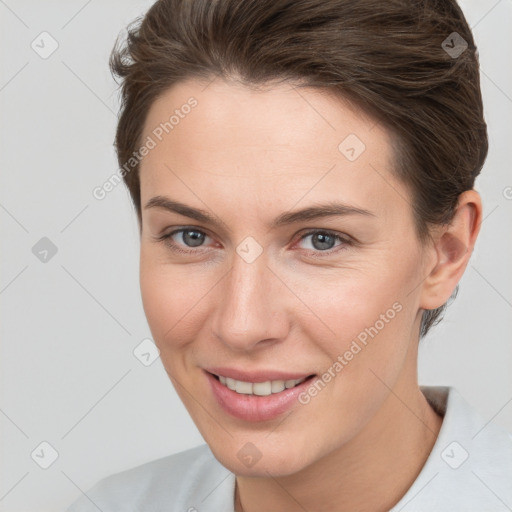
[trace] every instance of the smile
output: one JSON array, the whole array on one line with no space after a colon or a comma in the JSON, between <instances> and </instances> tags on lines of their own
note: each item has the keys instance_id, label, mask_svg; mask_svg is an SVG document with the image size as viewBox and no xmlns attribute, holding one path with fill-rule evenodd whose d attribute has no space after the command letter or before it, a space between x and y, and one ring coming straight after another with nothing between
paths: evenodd
<instances>
[{"instance_id":1,"label":"smile","mask_svg":"<svg viewBox=\"0 0 512 512\"><path fill-rule=\"evenodd\" d=\"M209 384L213 399L222 410L229 415L242 420L253 422L271 420L294 408L301 407L297 397L307 389L315 375L300 373L291 373L271 370L251 371L243 371L232 368L211 368L203 372Z\"/></svg>"},{"instance_id":2,"label":"smile","mask_svg":"<svg viewBox=\"0 0 512 512\"><path fill-rule=\"evenodd\" d=\"M299 379L283 380L270 380L263 382L250 382L242 381L220 375L214 375L220 382L222 384L231 390L240 394L262 396L270 396L268 395L279 393L287 389L293 388L305 381L307 377Z\"/></svg>"}]
</instances>

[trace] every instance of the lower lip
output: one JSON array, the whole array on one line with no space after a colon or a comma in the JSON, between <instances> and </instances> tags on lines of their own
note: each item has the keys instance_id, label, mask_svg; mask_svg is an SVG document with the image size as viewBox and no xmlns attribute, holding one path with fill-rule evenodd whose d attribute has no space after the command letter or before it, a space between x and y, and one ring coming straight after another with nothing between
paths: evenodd
<instances>
[{"instance_id":1,"label":"lower lip","mask_svg":"<svg viewBox=\"0 0 512 512\"><path fill-rule=\"evenodd\" d=\"M210 383L213 394L221 407L229 414L239 419L253 422L270 420L275 418L287 411L298 401L298 396L307 389L313 377L308 378L300 384L290 389L286 389L281 392L265 396L261 396L240 394L230 389L211 374L205 371L205 373Z\"/></svg>"}]
</instances>

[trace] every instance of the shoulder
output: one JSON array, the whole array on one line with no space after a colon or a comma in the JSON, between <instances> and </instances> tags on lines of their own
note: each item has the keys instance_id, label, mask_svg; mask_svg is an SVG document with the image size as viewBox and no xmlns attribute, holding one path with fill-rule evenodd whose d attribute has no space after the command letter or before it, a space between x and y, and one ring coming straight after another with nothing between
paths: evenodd
<instances>
[{"instance_id":1,"label":"shoulder","mask_svg":"<svg viewBox=\"0 0 512 512\"><path fill-rule=\"evenodd\" d=\"M234 476L216 460L207 445L201 446L146 463L102 479L68 508L66 512L112 512L159 511L163 510L184 512L196 510L207 510L202 502L215 490L216 495L209 499L208 508L233 499L234 485Z\"/></svg>"},{"instance_id":2,"label":"shoulder","mask_svg":"<svg viewBox=\"0 0 512 512\"><path fill-rule=\"evenodd\" d=\"M475 511L487 510L506 511L512 502L512 434L490 420L486 421L471 407L454 388L440 387L422 387L423 392L434 409L444 417L442 426L432 452L414 484L393 510L416 512L435 510L440 512L456 510Z\"/></svg>"}]
</instances>

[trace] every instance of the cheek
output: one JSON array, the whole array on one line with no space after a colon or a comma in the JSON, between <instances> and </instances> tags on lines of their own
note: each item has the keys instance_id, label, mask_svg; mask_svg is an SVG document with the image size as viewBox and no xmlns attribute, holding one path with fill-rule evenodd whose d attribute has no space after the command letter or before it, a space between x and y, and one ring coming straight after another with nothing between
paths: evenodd
<instances>
[{"instance_id":1,"label":"cheek","mask_svg":"<svg viewBox=\"0 0 512 512\"><path fill-rule=\"evenodd\" d=\"M316 328L324 326L332 339L352 339L367 327L374 324L397 301L402 297L401 284L392 276L386 277L380 272L363 271L354 276L349 273L340 272L338 276L332 275L323 279L317 279L314 287L308 287L307 292L302 295L303 301L317 318ZM395 312L391 311L390 316Z\"/></svg>"},{"instance_id":2,"label":"cheek","mask_svg":"<svg viewBox=\"0 0 512 512\"><path fill-rule=\"evenodd\" d=\"M399 293L401 288L400 283L390 284L389 280L375 275L362 279L351 285L346 281L322 288L322 293L312 294L310 299L322 297L315 312L335 334L324 329L318 329L319 322L304 323L308 330L305 334L327 357L323 357L323 366L319 377L325 384L326 391L319 391L317 404L318 410L326 412L326 426L334 431L341 422L345 425L347 439L352 435L376 413L388 392L386 384L391 385L398 379L406 363L410 341L408 334L413 315L413 309ZM315 408L316 392L310 389L310 397ZM324 385L318 385L318 389L323 389Z\"/></svg>"},{"instance_id":3,"label":"cheek","mask_svg":"<svg viewBox=\"0 0 512 512\"><path fill-rule=\"evenodd\" d=\"M203 273L199 271L192 271L191 267L174 265L161 260L161 256L155 254L149 249L142 249L140 263L140 286L144 312L154 340L160 350L162 359L164 363L171 360L170 356L183 349L198 337L199 331L206 323L209 304L207 293L215 283L209 275L207 270Z\"/></svg>"},{"instance_id":4,"label":"cheek","mask_svg":"<svg viewBox=\"0 0 512 512\"><path fill-rule=\"evenodd\" d=\"M142 251L140 265L140 283L141 295L145 314L155 342L161 351L170 344L170 340L177 339L175 335L182 327L181 319L186 318L187 312L192 308L192 299L187 292L191 288L184 285L185 278L180 276L173 267L161 263L151 255Z\"/></svg>"},{"instance_id":5,"label":"cheek","mask_svg":"<svg viewBox=\"0 0 512 512\"><path fill-rule=\"evenodd\" d=\"M410 339L410 329L415 317L413 295L408 296L411 278L406 268L402 273L403 266L413 266L412 262L404 262L399 265L383 262L378 265L358 269L356 274L342 273L335 279L320 279L304 296L304 301L315 314L316 319L306 323L307 337L315 342L328 357L331 366L341 355L343 367L337 374L342 372L351 381L362 379L361 383L375 378L368 369L373 368L379 375L392 377L399 369L403 363Z\"/></svg>"}]
</instances>

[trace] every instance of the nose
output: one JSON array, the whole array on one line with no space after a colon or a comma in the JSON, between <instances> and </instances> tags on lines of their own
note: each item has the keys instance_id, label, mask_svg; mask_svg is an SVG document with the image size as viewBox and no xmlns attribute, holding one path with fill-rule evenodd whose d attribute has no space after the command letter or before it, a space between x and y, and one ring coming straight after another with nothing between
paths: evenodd
<instances>
[{"instance_id":1,"label":"nose","mask_svg":"<svg viewBox=\"0 0 512 512\"><path fill-rule=\"evenodd\" d=\"M253 262L248 263L235 254L232 267L218 289L217 301L213 317L213 327L214 335L224 344L232 350L248 352L276 343L286 338L289 331L289 321L287 317L285 302L286 298L284 286L269 267L266 258L262 255Z\"/></svg>"}]
</instances>

